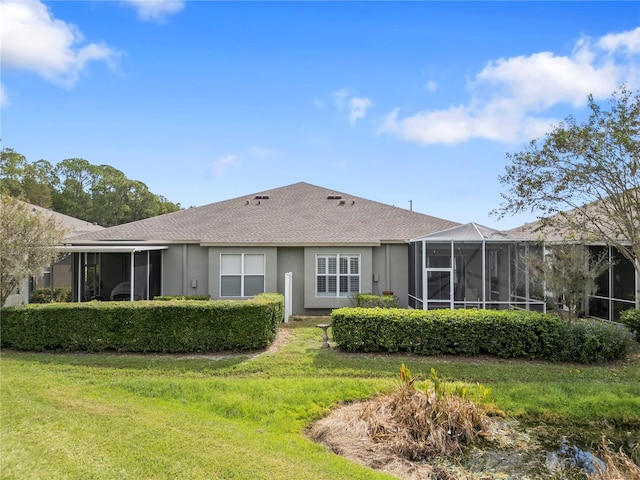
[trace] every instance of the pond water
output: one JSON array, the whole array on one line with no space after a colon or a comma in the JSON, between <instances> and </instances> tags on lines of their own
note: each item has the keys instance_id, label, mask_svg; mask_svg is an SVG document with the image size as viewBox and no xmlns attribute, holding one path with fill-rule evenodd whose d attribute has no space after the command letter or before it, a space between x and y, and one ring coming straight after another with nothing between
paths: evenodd
<instances>
[{"instance_id":1,"label":"pond water","mask_svg":"<svg viewBox=\"0 0 640 480\"><path fill-rule=\"evenodd\" d=\"M602 435L612 435L620 438L625 437L624 443L630 445L637 441L640 432L622 432L608 428L589 431L570 426L553 425L524 426L514 421L510 422L496 420L487 441L469 448L454 461L440 458L439 462L449 470L457 471L459 478L514 480L564 480L585 479L587 473L597 474L599 468L604 467L604 462L597 456L598 448L602 443ZM621 445L620 440L617 445L613 443L612 448L616 451ZM564 430L568 435L561 435Z\"/></svg>"}]
</instances>

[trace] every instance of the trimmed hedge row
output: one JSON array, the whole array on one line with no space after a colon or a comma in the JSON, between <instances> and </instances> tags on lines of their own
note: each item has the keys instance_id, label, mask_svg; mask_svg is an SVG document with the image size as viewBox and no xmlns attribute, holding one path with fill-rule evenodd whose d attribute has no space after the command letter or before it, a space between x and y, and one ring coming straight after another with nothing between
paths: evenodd
<instances>
[{"instance_id":1,"label":"trimmed hedge row","mask_svg":"<svg viewBox=\"0 0 640 480\"><path fill-rule=\"evenodd\" d=\"M630 309L622 312L620 319L623 324L634 334L637 341L640 342L640 309Z\"/></svg>"},{"instance_id":2,"label":"trimmed hedge row","mask_svg":"<svg viewBox=\"0 0 640 480\"><path fill-rule=\"evenodd\" d=\"M30 303L40 303L63 302L71 302L72 298L72 291L70 287L59 287L53 289L53 300L52 297L52 292L51 288L40 288L33 290L29 298Z\"/></svg>"},{"instance_id":3,"label":"trimmed hedge row","mask_svg":"<svg viewBox=\"0 0 640 480\"><path fill-rule=\"evenodd\" d=\"M340 308L332 312L332 338L343 350L367 352L407 352L425 355L455 355L470 356L486 354L504 358L540 359L586 363L601 362L624 358L632 348L633 341L628 330L612 324L582 321L570 323L555 315L524 311L470 310L420 310L369 308Z\"/></svg>"},{"instance_id":4,"label":"trimmed hedge row","mask_svg":"<svg viewBox=\"0 0 640 480\"><path fill-rule=\"evenodd\" d=\"M227 350L245 350L263 348L271 343L283 318L284 304L282 294L263 294L246 301L181 301L99 302L60 304L32 305L4 308L0 317L1 346L25 350L107 351L112 350L122 352L211 352Z\"/></svg>"},{"instance_id":5,"label":"trimmed hedge row","mask_svg":"<svg viewBox=\"0 0 640 480\"><path fill-rule=\"evenodd\" d=\"M361 294L363 293L354 295L356 305L357 307L370 308L380 307L381 308L398 308L398 298L393 295L376 295L371 293Z\"/></svg>"}]
</instances>

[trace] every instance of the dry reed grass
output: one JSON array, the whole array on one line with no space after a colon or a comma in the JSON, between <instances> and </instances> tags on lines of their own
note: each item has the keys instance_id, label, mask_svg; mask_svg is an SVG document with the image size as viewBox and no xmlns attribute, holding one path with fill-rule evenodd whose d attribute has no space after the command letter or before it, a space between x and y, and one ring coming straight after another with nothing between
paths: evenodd
<instances>
[{"instance_id":1,"label":"dry reed grass","mask_svg":"<svg viewBox=\"0 0 640 480\"><path fill-rule=\"evenodd\" d=\"M316 423L308 433L311 438L330 447L335 453L345 456L364 465L407 479L453 480L461 478L440 466L419 461L442 455L453 455L482 435L483 429L488 423L488 419L481 406L476 405L466 394L445 392L433 370L432 381L424 390L417 389L409 371L403 364L396 391L365 402L357 402L341 408L339 412Z\"/></svg>"},{"instance_id":2,"label":"dry reed grass","mask_svg":"<svg viewBox=\"0 0 640 480\"><path fill-rule=\"evenodd\" d=\"M621 448L617 451L612 450L608 444L605 438L603 438L599 453L599 457L603 460L606 465L606 469L602 468L596 463L596 473L587 474L587 480L640 480L640 466L634 462L633 457L637 460L640 455L640 445L636 444L632 450L632 459Z\"/></svg>"},{"instance_id":3,"label":"dry reed grass","mask_svg":"<svg viewBox=\"0 0 640 480\"><path fill-rule=\"evenodd\" d=\"M445 391L433 370L432 375L433 383L428 383L425 391L416 388L410 373L403 364L396 392L388 396L380 397L369 403L362 413L362 417L373 440L377 443L383 443L392 451L410 460L424 460L439 455L459 454L463 446L468 445L480 436L486 424L487 417L482 407L475 403L467 396Z\"/></svg>"}]
</instances>

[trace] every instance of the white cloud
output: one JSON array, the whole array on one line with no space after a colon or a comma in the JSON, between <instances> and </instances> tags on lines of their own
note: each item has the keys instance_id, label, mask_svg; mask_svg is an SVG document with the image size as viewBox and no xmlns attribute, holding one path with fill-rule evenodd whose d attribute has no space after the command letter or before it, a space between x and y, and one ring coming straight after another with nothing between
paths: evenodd
<instances>
[{"instance_id":1,"label":"white cloud","mask_svg":"<svg viewBox=\"0 0 640 480\"><path fill-rule=\"evenodd\" d=\"M374 103L371 99L364 97L355 97L348 88L345 88L340 90L331 92L330 95L337 109L342 112L346 110L349 122L353 126L356 124L358 120L363 119L366 115L368 109L373 107ZM315 100L316 106L320 105Z\"/></svg>"},{"instance_id":2,"label":"white cloud","mask_svg":"<svg viewBox=\"0 0 640 480\"><path fill-rule=\"evenodd\" d=\"M137 11L139 19L146 21L161 22L165 21L167 17L179 12L184 8L185 2L182 0L121 0L125 3L132 5Z\"/></svg>"},{"instance_id":3,"label":"white cloud","mask_svg":"<svg viewBox=\"0 0 640 480\"><path fill-rule=\"evenodd\" d=\"M75 25L53 18L48 8L38 0L21 0L19 1L1 1L0 6L0 16L3 20L0 24L0 33L2 37L0 52L3 67L33 72L52 82L65 87L72 87L76 82L88 63L92 61L102 61L112 68L118 55L113 49L103 43L92 43L83 45L83 36Z\"/></svg>"},{"instance_id":4,"label":"white cloud","mask_svg":"<svg viewBox=\"0 0 640 480\"><path fill-rule=\"evenodd\" d=\"M614 90L619 78L616 66L608 62L601 66L594 65L588 55L582 48L571 57L555 56L549 52L536 53L528 57L517 57L490 62L476 77L476 81L495 88L500 97L505 96L514 100L523 108L535 110L543 110L562 102L571 102L575 108L585 104L588 93L600 96L609 94Z\"/></svg>"},{"instance_id":5,"label":"white cloud","mask_svg":"<svg viewBox=\"0 0 640 480\"><path fill-rule=\"evenodd\" d=\"M628 83L631 87L640 84L638 58L623 61L615 55L622 53L631 56L640 54L640 27L632 31L604 36L595 43L586 38L577 42L571 55L560 56L550 52L539 52L534 54L490 61L469 84L471 96L466 105L455 106L442 110L426 110L401 118L397 108L388 114L379 129L379 133L392 133L407 141L422 144L449 144L465 142L473 138L482 138L496 141L515 142L538 137L549 131L558 120L544 115L546 111L562 103L569 103L575 108L582 108L586 103L588 94L592 94L596 99L608 97L620 83Z\"/></svg>"},{"instance_id":6,"label":"white cloud","mask_svg":"<svg viewBox=\"0 0 640 480\"><path fill-rule=\"evenodd\" d=\"M364 118L367 110L373 106L373 103L370 99L362 97L352 97L349 101L348 105L349 113L349 121L352 126L359 120Z\"/></svg>"},{"instance_id":7,"label":"white cloud","mask_svg":"<svg viewBox=\"0 0 640 480\"><path fill-rule=\"evenodd\" d=\"M636 54L640 53L640 26L635 29L630 31L614 34L609 34L601 37L597 43L597 46L602 49L613 52L616 51L622 51L622 53L631 54Z\"/></svg>"},{"instance_id":8,"label":"white cloud","mask_svg":"<svg viewBox=\"0 0 640 480\"><path fill-rule=\"evenodd\" d=\"M235 155L226 155L215 160L213 164L213 173L215 178L221 178L225 172L229 168L234 168L239 166L239 158Z\"/></svg>"}]
</instances>

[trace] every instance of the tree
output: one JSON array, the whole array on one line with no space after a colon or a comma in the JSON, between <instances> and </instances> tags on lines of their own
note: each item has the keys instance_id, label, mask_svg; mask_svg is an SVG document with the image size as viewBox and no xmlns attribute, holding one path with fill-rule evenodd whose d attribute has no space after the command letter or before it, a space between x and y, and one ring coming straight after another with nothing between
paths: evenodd
<instances>
[{"instance_id":1,"label":"tree","mask_svg":"<svg viewBox=\"0 0 640 480\"><path fill-rule=\"evenodd\" d=\"M23 195L22 178L26 162L26 158L12 149L6 148L0 152L0 170L2 174L0 178L0 191L3 195L7 195L18 198Z\"/></svg>"},{"instance_id":2,"label":"tree","mask_svg":"<svg viewBox=\"0 0 640 480\"><path fill-rule=\"evenodd\" d=\"M572 243L561 243L550 246L544 256L531 256L527 259L527 263L533 276L543 282L547 290L552 292L556 296L562 298L562 302L568 309L570 319L585 306L586 299L596 293L597 289L596 279L610 267L608 255L604 253L597 255L591 255L588 248L583 245Z\"/></svg>"},{"instance_id":3,"label":"tree","mask_svg":"<svg viewBox=\"0 0 640 480\"><path fill-rule=\"evenodd\" d=\"M40 160L30 164L24 156L7 147L0 152L0 190L2 194L11 196L45 208L50 208L52 200L52 190L53 168L50 163L45 160Z\"/></svg>"},{"instance_id":4,"label":"tree","mask_svg":"<svg viewBox=\"0 0 640 480\"><path fill-rule=\"evenodd\" d=\"M8 196L0 196L2 209L0 213L0 305L4 305L9 295L30 276L38 276L42 275L44 268L58 260L59 256L54 247L63 241L64 231L57 223L54 217L35 211L30 210L26 204Z\"/></svg>"},{"instance_id":5,"label":"tree","mask_svg":"<svg viewBox=\"0 0 640 480\"><path fill-rule=\"evenodd\" d=\"M499 181L510 188L503 195L504 203L494 213L501 217L508 213L514 214L526 211L539 212L543 231L553 228L562 233L564 238L576 241L598 241L614 246L621 254L640 267L640 96L621 85L611 96L608 109L600 108L591 95L587 98L591 116L581 124L572 116L568 117L543 138L534 140L521 152L506 154L511 163L506 168L506 172Z\"/></svg>"},{"instance_id":6,"label":"tree","mask_svg":"<svg viewBox=\"0 0 640 480\"><path fill-rule=\"evenodd\" d=\"M54 166L45 160L29 163L24 156L11 149L2 149L0 157L0 188L2 193L54 211L107 227L155 216L179 210L181 205L170 202L164 197L153 194L143 182L129 179L120 170L108 165L94 165L81 158L65 159Z\"/></svg>"},{"instance_id":7,"label":"tree","mask_svg":"<svg viewBox=\"0 0 640 480\"><path fill-rule=\"evenodd\" d=\"M77 158L67 159L60 162L54 167L53 172L56 177L57 189L53 196L53 210L77 218L92 222L94 220L86 217L90 214L93 206L90 191L96 181L95 176L95 167L86 160Z\"/></svg>"},{"instance_id":8,"label":"tree","mask_svg":"<svg viewBox=\"0 0 640 480\"><path fill-rule=\"evenodd\" d=\"M28 202L45 208L50 209L52 205L52 195L53 189L52 184L53 172L53 168L51 164L45 160L40 160L30 164L26 164L22 181L23 195L23 199Z\"/></svg>"}]
</instances>

